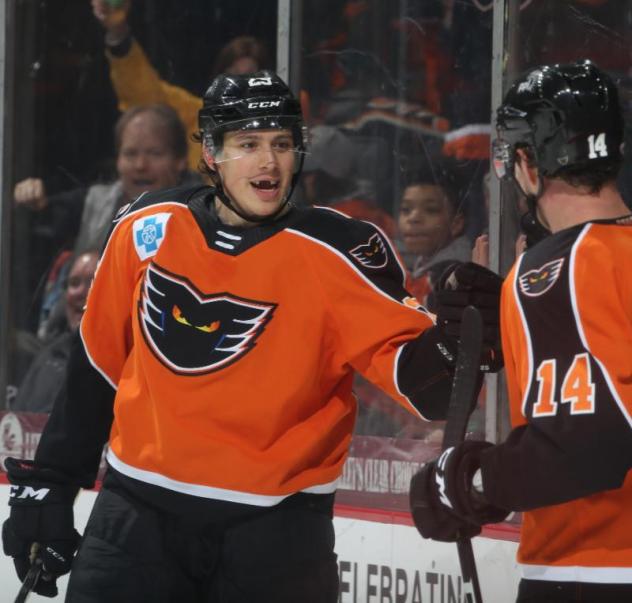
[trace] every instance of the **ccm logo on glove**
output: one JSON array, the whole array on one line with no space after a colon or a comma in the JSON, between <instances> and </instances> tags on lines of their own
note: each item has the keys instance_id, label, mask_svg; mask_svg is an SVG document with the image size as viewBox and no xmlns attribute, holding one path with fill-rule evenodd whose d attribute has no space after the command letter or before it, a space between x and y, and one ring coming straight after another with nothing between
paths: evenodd
<instances>
[{"instance_id":1,"label":"ccm logo on glove","mask_svg":"<svg viewBox=\"0 0 632 603\"><path fill-rule=\"evenodd\" d=\"M35 489L30 486L26 486L12 485L10 488L10 497L13 498L26 499L33 498L39 501L41 501L49 494L50 490L49 488L43 488Z\"/></svg>"},{"instance_id":2,"label":"ccm logo on glove","mask_svg":"<svg viewBox=\"0 0 632 603\"><path fill-rule=\"evenodd\" d=\"M454 449L454 447L450 447L444 451L438 459L435 472L435 481L437 485L440 502L451 509L454 508L446 494L445 472L444 471L448 456Z\"/></svg>"}]
</instances>

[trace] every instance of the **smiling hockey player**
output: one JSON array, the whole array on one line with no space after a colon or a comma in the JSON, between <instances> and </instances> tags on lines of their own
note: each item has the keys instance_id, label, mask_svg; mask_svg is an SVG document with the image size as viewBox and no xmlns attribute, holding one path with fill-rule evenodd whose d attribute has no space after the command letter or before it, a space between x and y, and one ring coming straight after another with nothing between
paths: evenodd
<instances>
[{"instance_id":1,"label":"smiling hockey player","mask_svg":"<svg viewBox=\"0 0 632 603\"><path fill-rule=\"evenodd\" d=\"M404 289L404 272L388 240L372 225L324 208L293 208L289 198L298 178L306 146L300 105L275 73L261 72L249 76L219 76L207 91L199 119L203 161L216 186L146 193L116 218L100 261L73 354L65 395L57 400L33 462L7 460L12 489L11 516L4 526L4 552L13 556L21 579L28 569L30 545L37 541L45 571L34 590L49 596L56 594L55 577L69 571L77 542L71 505L78 488L93 486L103 446L107 441L107 473L72 566L67 601L90 601L335 603L339 586L332 519L334 494L351 438L357 407L350 387L356 370L412 412L428 419L443 418L451 385L449 353L455 342ZM497 334L499 281L483 269L470 266L461 291L464 305L480 292L489 292L489 327ZM488 353L498 344L492 336Z\"/></svg>"}]
</instances>

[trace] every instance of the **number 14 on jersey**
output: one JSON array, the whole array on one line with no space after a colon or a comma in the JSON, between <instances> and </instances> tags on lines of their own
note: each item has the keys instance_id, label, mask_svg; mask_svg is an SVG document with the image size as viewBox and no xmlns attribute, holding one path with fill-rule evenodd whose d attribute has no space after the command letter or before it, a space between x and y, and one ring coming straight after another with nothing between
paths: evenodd
<instances>
[{"instance_id":1,"label":"number 14 on jersey","mask_svg":"<svg viewBox=\"0 0 632 603\"><path fill-rule=\"evenodd\" d=\"M588 353L582 353L575 356L563 379L561 386L558 392L557 383L557 359L544 359L537 368L536 375L538 382L538 393L537 400L533 407L533 418L557 415L558 407L558 400L563 404L570 404L570 414L587 414L594 413L595 407L595 386L592 380L590 359Z\"/></svg>"}]
</instances>

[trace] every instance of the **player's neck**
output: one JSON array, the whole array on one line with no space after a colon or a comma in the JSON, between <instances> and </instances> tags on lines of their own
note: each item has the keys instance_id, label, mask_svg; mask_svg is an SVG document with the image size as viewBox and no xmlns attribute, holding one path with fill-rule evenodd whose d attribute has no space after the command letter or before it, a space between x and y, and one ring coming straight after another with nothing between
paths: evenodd
<instances>
[{"instance_id":1,"label":"player's neck","mask_svg":"<svg viewBox=\"0 0 632 603\"><path fill-rule=\"evenodd\" d=\"M593 220L611 219L629 214L630 210L623 201L614 183L607 184L596 194L571 186L561 180L552 180L547 182L543 195L538 201L538 214L544 224L554 233L573 226Z\"/></svg>"}]
</instances>

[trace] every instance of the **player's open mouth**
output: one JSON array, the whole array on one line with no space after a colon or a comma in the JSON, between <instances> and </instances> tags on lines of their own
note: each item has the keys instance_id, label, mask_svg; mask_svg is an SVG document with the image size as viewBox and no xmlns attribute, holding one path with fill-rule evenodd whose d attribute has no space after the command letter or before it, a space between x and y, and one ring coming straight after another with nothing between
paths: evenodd
<instances>
[{"instance_id":1,"label":"player's open mouth","mask_svg":"<svg viewBox=\"0 0 632 603\"><path fill-rule=\"evenodd\" d=\"M257 180L255 181L251 181L251 185L255 188L261 190L267 191L272 190L277 190L279 186L279 180Z\"/></svg>"},{"instance_id":2,"label":"player's open mouth","mask_svg":"<svg viewBox=\"0 0 632 603\"><path fill-rule=\"evenodd\" d=\"M274 201L277 199L280 188L280 180L275 180L262 179L260 180L253 180L250 182L258 198L262 201Z\"/></svg>"}]
</instances>

